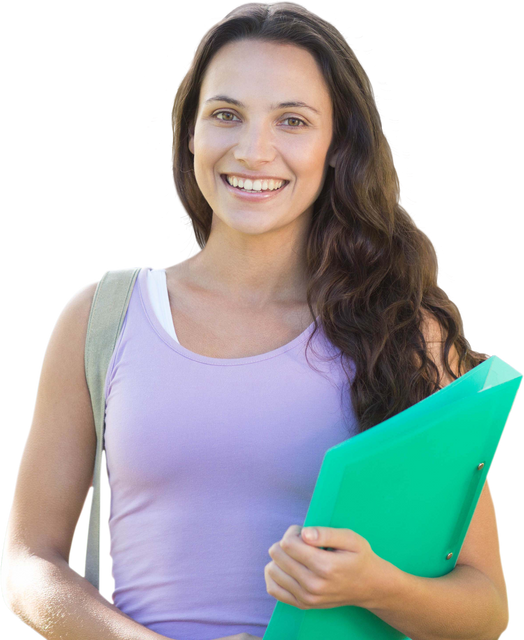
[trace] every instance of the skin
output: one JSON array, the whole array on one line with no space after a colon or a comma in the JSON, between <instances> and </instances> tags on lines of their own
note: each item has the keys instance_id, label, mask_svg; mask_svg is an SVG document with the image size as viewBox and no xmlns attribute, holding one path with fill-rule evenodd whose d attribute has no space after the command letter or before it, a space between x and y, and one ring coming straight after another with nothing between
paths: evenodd
<instances>
[{"instance_id":1,"label":"skin","mask_svg":"<svg viewBox=\"0 0 524 640\"><path fill-rule=\"evenodd\" d=\"M263 324L277 343L259 345L258 353L277 347L299 334L313 320L306 304L305 243L315 200L321 192L329 165L335 166L335 154L327 156L333 135L332 104L327 85L312 55L307 51L292 45L243 41L229 44L220 49L209 65L202 84L194 127L190 134L189 149L194 155L195 178L213 213L211 234L204 249L190 259L166 269L168 286L177 333L189 350L193 339L189 318L198 323L195 345L201 352L206 342L203 332L213 318L215 351L221 326L230 345L232 322L236 328L235 341L245 352L213 357L241 357L258 352L252 340ZM220 174L237 172L271 175L291 181L284 192L268 202L246 202L234 197L223 183ZM290 100L301 101L315 108L319 114L305 107L271 109L270 105ZM223 101L205 102L217 94L226 95L245 103L245 109ZM207 355L212 350L210 337Z\"/></svg>"}]
</instances>

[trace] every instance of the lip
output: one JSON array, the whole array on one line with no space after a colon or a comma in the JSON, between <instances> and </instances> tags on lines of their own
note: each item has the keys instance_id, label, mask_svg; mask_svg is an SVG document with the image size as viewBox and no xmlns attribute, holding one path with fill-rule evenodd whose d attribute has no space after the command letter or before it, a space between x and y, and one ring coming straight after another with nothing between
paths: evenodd
<instances>
[{"instance_id":1,"label":"lip","mask_svg":"<svg viewBox=\"0 0 524 640\"><path fill-rule=\"evenodd\" d=\"M285 190L290 183L288 182L282 187L277 190L269 191L265 191L258 193L250 193L231 186L228 182L224 174L219 175L228 190L229 190L231 194L245 201L265 201L276 197Z\"/></svg>"}]
</instances>

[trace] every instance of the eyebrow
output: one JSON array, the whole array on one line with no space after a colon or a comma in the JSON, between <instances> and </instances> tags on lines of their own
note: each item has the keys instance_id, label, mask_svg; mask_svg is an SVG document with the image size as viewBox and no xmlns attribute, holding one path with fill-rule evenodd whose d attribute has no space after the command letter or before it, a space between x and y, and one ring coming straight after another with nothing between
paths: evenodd
<instances>
[{"instance_id":1,"label":"eyebrow","mask_svg":"<svg viewBox=\"0 0 524 640\"><path fill-rule=\"evenodd\" d=\"M270 105L270 110L293 107L301 107L309 109L316 113L320 116L320 112L316 109L305 103L301 101L288 101ZM205 101L205 104L216 101L226 102L237 106L243 108L247 106L240 101L226 95L216 95Z\"/></svg>"}]
</instances>

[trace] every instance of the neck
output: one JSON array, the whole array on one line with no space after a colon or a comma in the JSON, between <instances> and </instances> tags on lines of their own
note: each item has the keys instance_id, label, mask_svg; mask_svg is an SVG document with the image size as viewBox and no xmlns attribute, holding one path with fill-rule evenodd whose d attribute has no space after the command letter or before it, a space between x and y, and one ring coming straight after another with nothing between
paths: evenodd
<instances>
[{"instance_id":1,"label":"neck","mask_svg":"<svg viewBox=\"0 0 524 640\"><path fill-rule=\"evenodd\" d=\"M198 287L218 296L223 299L229 299L234 303L254 309L261 309L284 304L306 304L306 294L305 265L294 251L285 251L257 254L252 251L246 252L239 251L215 252L215 245L206 244L205 248L187 259L188 273Z\"/></svg>"}]
</instances>

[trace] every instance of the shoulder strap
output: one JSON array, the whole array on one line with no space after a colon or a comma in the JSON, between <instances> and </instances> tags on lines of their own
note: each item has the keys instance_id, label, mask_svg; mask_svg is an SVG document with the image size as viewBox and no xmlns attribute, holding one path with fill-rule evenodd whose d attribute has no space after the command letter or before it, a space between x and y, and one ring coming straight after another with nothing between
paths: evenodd
<instances>
[{"instance_id":1,"label":"shoulder strap","mask_svg":"<svg viewBox=\"0 0 524 640\"><path fill-rule=\"evenodd\" d=\"M104 390L108 366L121 330L133 288L140 268L128 270L115 270L106 272L98 284L93 299L88 322L85 347L85 373L91 399L95 424L97 441L93 479L93 491L88 536L85 572L85 578L99 590L100 491L100 473L105 423L105 403Z\"/></svg>"}]
</instances>

